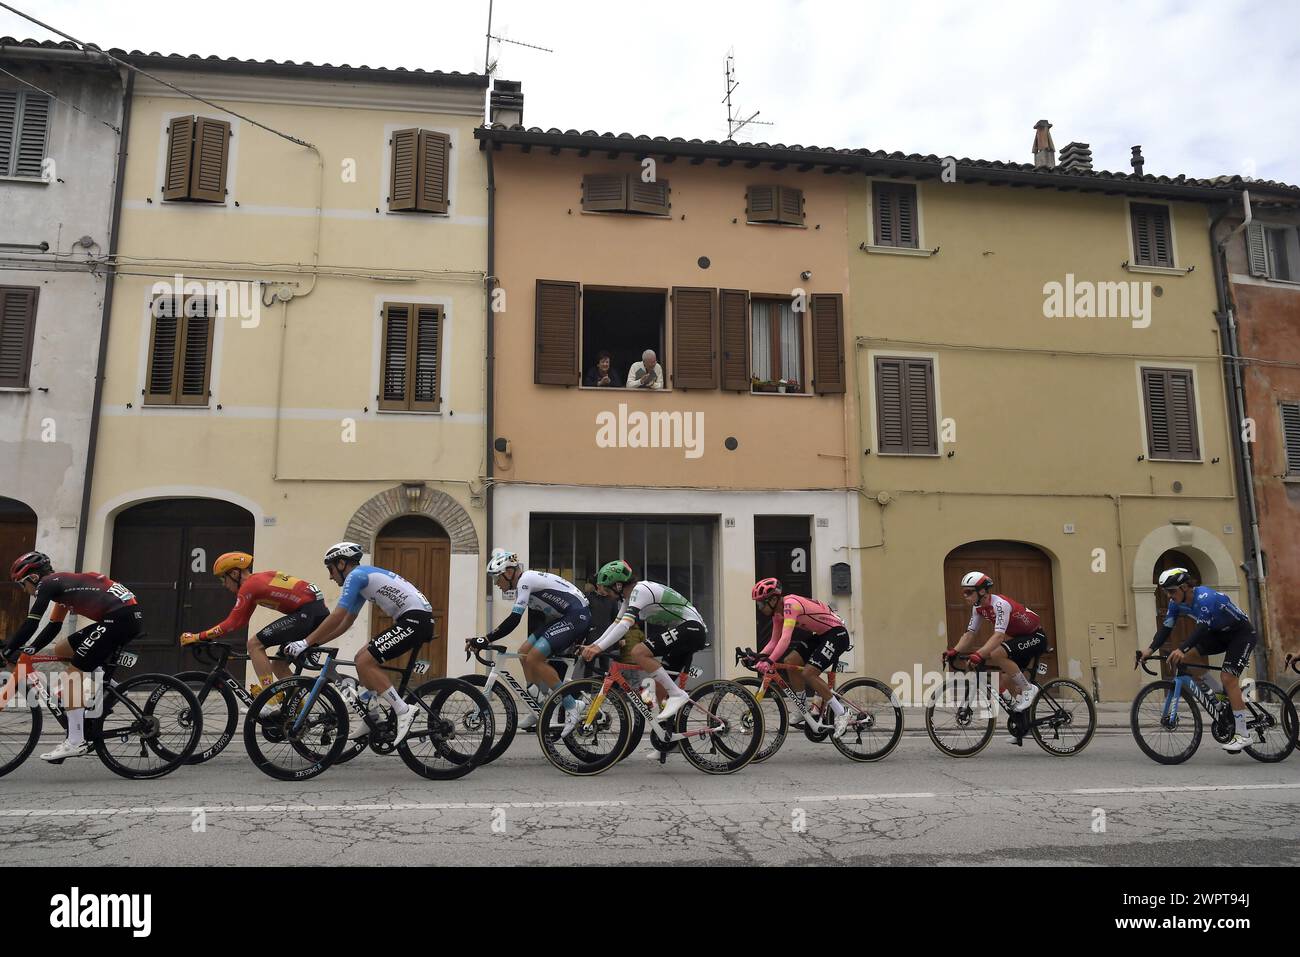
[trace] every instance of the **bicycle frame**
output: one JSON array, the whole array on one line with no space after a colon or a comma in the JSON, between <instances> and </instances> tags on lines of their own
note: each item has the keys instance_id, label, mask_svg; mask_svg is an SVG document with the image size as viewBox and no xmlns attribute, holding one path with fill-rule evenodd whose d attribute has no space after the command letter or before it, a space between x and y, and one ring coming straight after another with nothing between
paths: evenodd
<instances>
[{"instance_id":1,"label":"bicycle frame","mask_svg":"<svg viewBox=\"0 0 1300 957\"><path fill-rule=\"evenodd\" d=\"M525 704L536 714L540 716L543 705L506 669L498 666L498 658L521 659L525 656L516 652L496 650L497 646L490 646L486 652L493 656L485 659L482 655L476 653L475 657L489 669L485 679L483 692L490 702L491 692L499 677L512 689L517 698ZM574 667L575 676L578 669ZM559 657L570 658L566 655Z\"/></svg>"},{"instance_id":2,"label":"bicycle frame","mask_svg":"<svg viewBox=\"0 0 1300 957\"><path fill-rule=\"evenodd\" d=\"M811 710L779 672L795 670L802 671L804 665L796 665L773 661L771 669L763 676L761 685L753 697L761 703L769 687L774 684L783 697L803 714L806 721L810 722L814 731L829 729L831 725L823 723ZM826 682L834 697L840 697L835 690L835 673L846 670L846 664L837 661L826 673Z\"/></svg>"},{"instance_id":3,"label":"bicycle frame","mask_svg":"<svg viewBox=\"0 0 1300 957\"><path fill-rule=\"evenodd\" d=\"M640 670L639 666L611 661L606 675L603 680L600 692L595 696L583 719L585 725L591 725L595 720L605 700L614 687L618 687L631 702L634 708L653 726L657 720L657 716L653 713L639 694L634 692L623 672ZM673 732L669 733L665 740L671 742L712 733L714 728L706 727L681 733ZM694 669L688 669L676 673L678 686L684 690L687 678ZM698 702L693 700L692 707L699 709L711 718L717 718Z\"/></svg>"},{"instance_id":4,"label":"bicycle frame","mask_svg":"<svg viewBox=\"0 0 1300 957\"><path fill-rule=\"evenodd\" d=\"M999 694L990 696L1009 718L1013 725L1010 729L1012 734L1021 739L1028 735L1033 727L1053 727L1058 720L1062 710L1055 700L1048 698L1052 708L1049 713L1035 719L1030 719L1029 709L1019 712L1011 710L1003 697ZM1042 687L1035 679L1042 655L1054 649L1047 649L1033 656L1028 666L1020 669L1029 683L1041 691ZM959 671L946 665L954 674L978 675L995 671L986 663L981 663L975 670L965 669ZM959 654L958 658L969 659L969 655ZM1019 726L1023 720L1023 729Z\"/></svg>"},{"instance_id":5,"label":"bicycle frame","mask_svg":"<svg viewBox=\"0 0 1300 957\"><path fill-rule=\"evenodd\" d=\"M301 726L325 683L331 680L331 673L336 665L356 665L353 661L339 659L337 648L316 648L307 650L294 664L299 674L306 667L319 668L320 672L311 687L304 707L300 709L293 726L294 733L300 733ZM410 677L414 674L422 674L429 669L429 661L411 657L403 668L394 668L379 662L380 669L402 676L397 688L398 696L403 695L408 688ZM382 726L369 710L360 704L360 700L352 696L344 696L344 700L353 714L360 718L372 732L380 731ZM421 733L413 731L408 737L419 737Z\"/></svg>"}]
</instances>

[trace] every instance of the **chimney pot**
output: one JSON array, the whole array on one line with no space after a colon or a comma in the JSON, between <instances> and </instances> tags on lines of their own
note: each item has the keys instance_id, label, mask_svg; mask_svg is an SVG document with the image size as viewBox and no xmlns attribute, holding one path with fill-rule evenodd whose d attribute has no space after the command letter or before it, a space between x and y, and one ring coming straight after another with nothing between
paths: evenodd
<instances>
[{"instance_id":1,"label":"chimney pot","mask_svg":"<svg viewBox=\"0 0 1300 957\"><path fill-rule=\"evenodd\" d=\"M1089 144L1080 142L1071 142L1061 150L1059 168L1066 171L1088 172L1092 171L1092 156Z\"/></svg>"},{"instance_id":2,"label":"chimney pot","mask_svg":"<svg viewBox=\"0 0 1300 957\"><path fill-rule=\"evenodd\" d=\"M1144 159L1141 150L1141 145L1136 145L1131 148L1132 157L1130 162L1135 174L1139 176L1143 175Z\"/></svg>"},{"instance_id":3,"label":"chimney pot","mask_svg":"<svg viewBox=\"0 0 1300 957\"><path fill-rule=\"evenodd\" d=\"M492 125L515 126L522 126L524 98L521 81L514 81L495 79L489 100L489 121Z\"/></svg>"},{"instance_id":4,"label":"chimney pot","mask_svg":"<svg viewBox=\"0 0 1300 957\"><path fill-rule=\"evenodd\" d=\"M1034 127L1036 131L1033 147L1034 164L1035 168L1045 168L1050 169L1055 166L1056 158L1055 147L1050 132L1052 124L1045 119L1037 121Z\"/></svg>"}]
</instances>

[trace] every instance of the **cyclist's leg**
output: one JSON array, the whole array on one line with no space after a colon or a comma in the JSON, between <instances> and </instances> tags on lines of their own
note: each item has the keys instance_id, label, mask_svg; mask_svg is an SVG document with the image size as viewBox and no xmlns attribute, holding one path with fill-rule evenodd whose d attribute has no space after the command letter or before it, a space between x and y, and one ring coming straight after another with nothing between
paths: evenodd
<instances>
[{"instance_id":1,"label":"cyclist's leg","mask_svg":"<svg viewBox=\"0 0 1300 957\"><path fill-rule=\"evenodd\" d=\"M656 682L656 700L662 700L658 691L671 698L688 698L687 694L668 673L665 663L680 671L689 666L692 656L707 644L707 631L695 621L686 621L654 637L647 637L632 650L633 661Z\"/></svg>"},{"instance_id":2,"label":"cyclist's leg","mask_svg":"<svg viewBox=\"0 0 1300 957\"><path fill-rule=\"evenodd\" d=\"M821 635L809 637L807 660L801 674L802 681L824 700L836 716L840 715L844 709L840 701L835 697L828 684L821 676L836 663L849 644L849 636L846 629L839 627L827 631Z\"/></svg>"},{"instance_id":3,"label":"cyclist's leg","mask_svg":"<svg viewBox=\"0 0 1300 957\"><path fill-rule=\"evenodd\" d=\"M84 729L85 707L83 688L84 673L102 667L124 645L136 636L133 613L122 619L107 618L103 621L93 623L65 638L55 642L54 654L69 659L65 667L64 708L67 721L67 744L72 745L85 744Z\"/></svg>"},{"instance_id":4,"label":"cyclist's leg","mask_svg":"<svg viewBox=\"0 0 1300 957\"><path fill-rule=\"evenodd\" d=\"M1248 665L1258 637L1250 626L1244 626L1228 634L1222 642L1222 650L1225 655L1221 673L1224 690L1228 697L1233 711L1236 734L1244 736L1246 732L1246 723L1248 716L1241 686L1241 675ZM1207 655L1214 652L1207 648L1201 648Z\"/></svg>"},{"instance_id":5,"label":"cyclist's leg","mask_svg":"<svg viewBox=\"0 0 1300 957\"><path fill-rule=\"evenodd\" d=\"M294 641L306 638L330 612L322 599L272 622L248 639L247 645L250 658L254 667L254 673L263 687L275 679L287 678L291 672L290 662L282 658L270 659L265 650Z\"/></svg>"},{"instance_id":6,"label":"cyclist's leg","mask_svg":"<svg viewBox=\"0 0 1300 957\"><path fill-rule=\"evenodd\" d=\"M552 622L536 636L530 636L521 647L521 653L525 653L524 664L526 676L546 694L560 683L560 678L554 667L547 660L551 657L564 653L571 647L585 641L589 633L591 621L589 611L574 611Z\"/></svg>"},{"instance_id":7,"label":"cyclist's leg","mask_svg":"<svg viewBox=\"0 0 1300 957\"><path fill-rule=\"evenodd\" d=\"M382 664L409 651L413 651L432 638L432 615L423 611L411 611L403 614L387 629L371 640L355 657L355 667L362 684L384 699L398 716L406 714L408 705L402 700Z\"/></svg>"}]
</instances>

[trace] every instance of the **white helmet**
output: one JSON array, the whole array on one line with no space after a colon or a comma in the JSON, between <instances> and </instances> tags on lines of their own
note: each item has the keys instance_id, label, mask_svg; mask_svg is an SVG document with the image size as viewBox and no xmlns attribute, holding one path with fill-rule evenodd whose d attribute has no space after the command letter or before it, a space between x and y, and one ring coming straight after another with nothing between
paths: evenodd
<instances>
[{"instance_id":1,"label":"white helmet","mask_svg":"<svg viewBox=\"0 0 1300 957\"><path fill-rule=\"evenodd\" d=\"M521 564L516 554L504 548L495 548L492 553L487 563L486 569L489 576L495 578L511 568L520 568Z\"/></svg>"},{"instance_id":2,"label":"white helmet","mask_svg":"<svg viewBox=\"0 0 1300 957\"><path fill-rule=\"evenodd\" d=\"M363 553L363 549L361 545L351 542L340 542L330 547L324 555L324 564L331 565L339 559L346 559L359 561Z\"/></svg>"},{"instance_id":3,"label":"white helmet","mask_svg":"<svg viewBox=\"0 0 1300 957\"><path fill-rule=\"evenodd\" d=\"M1163 589L1170 589L1185 584L1189 584L1191 580L1190 572L1185 568L1178 567L1165 570L1159 577L1159 587Z\"/></svg>"},{"instance_id":4,"label":"white helmet","mask_svg":"<svg viewBox=\"0 0 1300 957\"><path fill-rule=\"evenodd\" d=\"M961 588L967 588L980 589L991 588L993 585L993 580L982 572L978 571L973 571L964 575L961 580Z\"/></svg>"}]
</instances>

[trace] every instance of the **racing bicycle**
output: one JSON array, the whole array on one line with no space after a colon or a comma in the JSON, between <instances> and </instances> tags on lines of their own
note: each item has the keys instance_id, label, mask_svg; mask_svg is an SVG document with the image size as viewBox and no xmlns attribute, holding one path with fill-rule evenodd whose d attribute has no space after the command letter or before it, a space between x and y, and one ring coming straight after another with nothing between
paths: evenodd
<instances>
[{"instance_id":1,"label":"racing bicycle","mask_svg":"<svg viewBox=\"0 0 1300 957\"><path fill-rule=\"evenodd\" d=\"M466 646L466 660L472 655L489 670L485 675L476 674L466 675L462 679L481 691L490 703L493 711L495 740L482 763L486 764L496 760L509 748L518 730L521 707L529 709L535 717L540 717L543 704L506 669L498 666L498 659L523 659L523 654L507 651L504 646L494 645L483 649ZM562 678L567 671L567 662L559 658L547 659Z\"/></svg>"}]
</instances>

